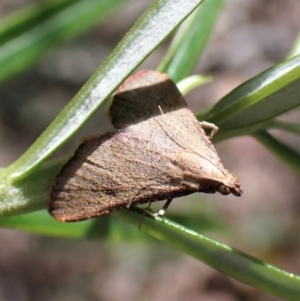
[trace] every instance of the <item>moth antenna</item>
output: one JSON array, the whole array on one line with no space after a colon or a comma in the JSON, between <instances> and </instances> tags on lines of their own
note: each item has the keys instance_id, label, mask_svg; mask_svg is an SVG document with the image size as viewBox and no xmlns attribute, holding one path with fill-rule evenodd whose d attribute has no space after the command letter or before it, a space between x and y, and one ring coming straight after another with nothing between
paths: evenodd
<instances>
[{"instance_id":1,"label":"moth antenna","mask_svg":"<svg viewBox=\"0 0 300 301\"><path fill-rule=\"evenodd\" d=\"M164 114L160 105L158 105L158 107L161 113L161 115L165 115Z\"/></svg>"},{"instance_id":2,"label":"moth antenna","mask_svg":"<svg viewBox=\"0 0 300 301\"><path fill-rule=\"evenodd\" d=\"M186 149L188 149L193 152L197 154L196 152L195 152L191 149L183 144L182 144L179 142L168 133L155 117L153 118L155 121L161 128L166 134L168 136L169 136L171 140L172 140L177 144L182 147ZM158 108L162 116L163 115L164 115L163 111L160 105L158 105Z\"/></svg>"}]
</instances>

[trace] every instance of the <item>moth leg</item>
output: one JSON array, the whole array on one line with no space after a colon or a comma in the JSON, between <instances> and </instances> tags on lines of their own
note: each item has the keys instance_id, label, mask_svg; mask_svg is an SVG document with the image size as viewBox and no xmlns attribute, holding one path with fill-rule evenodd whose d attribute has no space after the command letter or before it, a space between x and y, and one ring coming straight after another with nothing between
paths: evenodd
<instances>
[{"instance_id":1,"label":"moth leg","mask_svg":"<svg viewBox=\"0 0 300 301\"><path fill-rule=\"evenodd\" d=\"M157 216L162 217L165 213L172 201L172 199L168 199L163 206L162 209L159 210L157 214Z\"/></svg>"},{"instance_id":2,"label":"moth leg","mask_svg":"<svg viewBox=\"0 0 300 301\"><path fill-rule=\"evenodd\" d=\"M153 216L154 213L152 212L150 207L151 207L152 202L150 200L148 207L144 209L144 211L138 227L139 230L141 230L142 224L146 213L147 213L152 216Z\"/></svg>"},{"instance_id":3,"label":"moth leg","mask_svg":"<svg viewBox=\"0 0 300 301\"><path fill-rule=\"evenodd\" d=\"M132 199L127 203L125 207L128 209L130 208L133 203L135 199L139 194L141 190L141 188ZM151 206L151 201L150 204Z\"/></svg>"},{"instance_id":4,"label":"moth leg","mask_svg":"<svg viewBox=\"0 0 300 301\"><path fill-rule=\"evenodd\" d=\"M150 202L148 207L145 209L143 210L151 216L154 217L162 217L165 213L167 209L171 203L173 199L168 199L163 206L162 209L161 209L156 213L153 212L150 208L151 202Z\"/></svg>"},{"instance_id":5,"label":"moth leg","mask_svg":"<svg viewBox=\"0 0 300 301\"><path fill-rule=\"evenodd\" d=\"M146 208L143 208L143 211L153 217L159 216L158 215L158 214L154 212L152 212L154 211L150 208L152 203L151 200Z\"/></svg>"},{"instance_id":6,"label":"moth leg","mask_svg":"<svg viewBox=\"0 0 300 301\"><path fill-rule=\"evenodd\" d=\"M207 128L211 129L211 132L209 138L212 139L218 131L220 129L214 124L209 122L203 121L199 122L199 123L203 128Z\"/></svg>"}]
</instances>

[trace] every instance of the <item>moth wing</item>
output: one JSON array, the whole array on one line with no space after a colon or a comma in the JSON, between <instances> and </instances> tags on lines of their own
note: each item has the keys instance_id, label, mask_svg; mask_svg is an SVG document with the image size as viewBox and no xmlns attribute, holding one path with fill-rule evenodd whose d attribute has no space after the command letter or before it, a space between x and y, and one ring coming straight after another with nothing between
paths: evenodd
<instances>
[{"instance_id":1,"label":"moth wing","mask_svg":"<svg viewBox=\"0 0 300 301\"><path fill-rule=\"evenodd\" d=\"M222 182L229 174L222 165L214 147L193 114L188 108L182 96L175 85L166 75L153 71L143 71L129 78L120 88L114 97L109 111L113 125L121 131L114 133L110 133L83 143L57 176L51 191L50 213L57 219L63 221L77 221L99 216L124 207L186 195L200 190L200 186L194 185L187 187L189 181L182 181L185 177L184 173L188 167L198 183L203 177L209 179Z\"/></svg>"},{"instance_id":2,"label":"moth wing","mask_svg":"<svg viewBox=\"0 0 300 301\"><path fill-rule=\"evenodd\" d=\"M225 170L216 151L214 146L194 115L188 108L182 108L172 112L160 115L155 117L155 121L163 128L169 137L177 144L181 146L184 151L196 154L203 159L213 164L216 168L220 170Z\"/></svg>"},{"instance_id":3,"label":"moth wing","mask_svg":"<svg viewBox=\"0 0 300 301\"><path fill-rule=\"evenodd\" d=\"M175 150L175 146L181 146L181 150L178 150L177 157L177 162L181 165L181 169L198 176L197 183L204 183L207 179L211 184L212 190L221 192L223 194L231 193L237 196L241 196L242 192L236 176L225 169L210 139L206 134L192 112L187 108L182 108L177 110L152 118L165 132L166 134L173 143ZM219 187L215 184L220 183Z\"/></svg>"},{"instance_id":4,"label":"moth wing","mask_svg":"<svg viewBox=\"0 0 300 301\"><path fill-rule=\"evenodd\" d=\"M170 80L166 74L151 70L144 70L128 78L116 93L111 104L109 112L113 125L117 128L123 129L131 126L131 131L136 131L137 136L144 135L145 139L155 131L155 135L151 139L157 139L159 144L163 141L174 148L183 151L195 153L215 166L220 171L220 175L226 175L222 171L224 168L213 145L202 128L192 112L188 108L186 102L175 84Z\"/></svg>"},{"instance_id":5,"label":"moth wing","mask_svg":"<svg viewBox=\"0 0 300 301\"><path fill-rule=\"evenodd\" d=\"M164 113L171 112L178 109L187 107L186 103L176 86L168 77L166 74L151 70L143 70L128 78L120 87L115 94L109 109L109 116L110 114L112 124L118 129L123 129L131 125L133 125L157 116L161 115L160 107Z\"/></svg>"},{"instance_id":6,"label":"moth wing","mask_svg":"<svg viewBox=\"0 0 300 301\"><path fill-rule=\"evenodd\" d=\"M179 180L181 176L180 171L175 168L167 157L149 140L144 141L132 137L126 131L122 133L110 133L83 143L78 149L75 154L63 168L56 178L51 193L51 198L49 212L59 221L78 221L102 215L118 209L152 201L161 200L182 194Z\"/></svg>"}]
</instances>

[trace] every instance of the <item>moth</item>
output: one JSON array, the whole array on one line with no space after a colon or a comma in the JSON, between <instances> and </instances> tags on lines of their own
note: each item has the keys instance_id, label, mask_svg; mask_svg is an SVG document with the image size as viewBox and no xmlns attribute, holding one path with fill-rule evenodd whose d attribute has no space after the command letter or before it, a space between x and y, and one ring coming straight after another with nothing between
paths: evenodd
<instances>
[{"instance_id":1,"label":"moth","mask_svg":"<svg viewBox=\"0 0 300 301\"><path fill-rule=\"evenodd\" d=\"M109 110L109 115L116 132L110 132L100 136L87 139L81 144L73 156L56 177L51 189L49 211L52 216L60 221L79 221L103 215L116 210L145 203L166 200L165 204L157 215L163 215L173 198L188 195L196 192L230 194L240 196L242 192L236 176L224 168L210 138L204 131L202 126L188 108L186 103L176 86L166 75L155 71L146 70L129 77L114 95ZM204 122L204 126L210 125Z\"/></svg>"}]
</instances>

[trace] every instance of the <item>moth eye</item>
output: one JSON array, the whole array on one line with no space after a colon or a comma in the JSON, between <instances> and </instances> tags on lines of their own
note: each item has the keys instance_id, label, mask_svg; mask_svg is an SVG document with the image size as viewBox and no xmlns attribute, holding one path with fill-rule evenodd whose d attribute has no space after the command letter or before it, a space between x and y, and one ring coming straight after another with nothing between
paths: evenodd
<instances>
[{"instance_id":1,"label":"moth eye","mask_svg":"<svg viewBox=\"0 0 300 301\"><path fill-rule=\"evenodd\" d=\"M228 186L224 185L220 185L218 188L218 192L222 194L222 195L226 195L230 194L230 188Z\"/></svg>"},{"instance_id":2,"label":"moth eye","mask_svg":"<svg viewBox=\"0 0 300 301\"><path fill-rule=\"evenodd\" d=\"M237 174L233 173L231 173L231 174L236 181L237 182L239 182L239 178Z\"/></svg>"}]
</instances>

